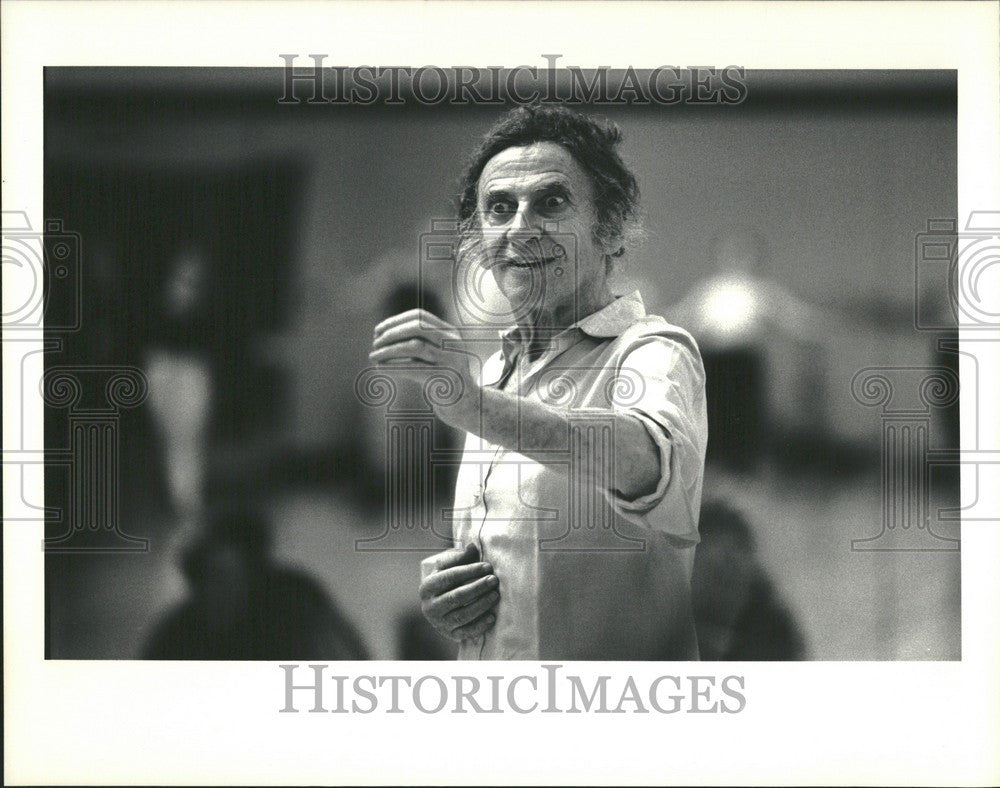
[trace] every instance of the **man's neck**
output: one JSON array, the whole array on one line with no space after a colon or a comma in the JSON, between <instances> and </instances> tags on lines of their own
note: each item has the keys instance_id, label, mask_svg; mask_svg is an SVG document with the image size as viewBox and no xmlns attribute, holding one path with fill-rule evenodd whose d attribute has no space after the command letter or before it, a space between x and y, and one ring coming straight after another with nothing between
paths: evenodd
<instances>
[{"instance_id":1,"label":"man's neck","mask_svg":"<svg viewBox=\"0 0 1000 788\"><path fill-rule=\"evenodd\" d=\"M586 299L579 297L568 303L554 305L548 309L538 309L521 316L516 320L523 349L530 361L536 358L547 349L552 338L567 328L586 317L599 311L615 300L605 282L603 288L591 297Z\"/></svg>"}]
</instances>

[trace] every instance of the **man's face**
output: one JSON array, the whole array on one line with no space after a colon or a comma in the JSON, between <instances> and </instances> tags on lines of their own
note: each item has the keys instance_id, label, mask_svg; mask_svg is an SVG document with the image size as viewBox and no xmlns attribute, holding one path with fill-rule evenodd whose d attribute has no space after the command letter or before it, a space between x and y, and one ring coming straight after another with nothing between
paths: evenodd
<instances>
[{"instance_id":1,"label":"man's face","mask_svg":"<svg viewBox=\"0 0 1000 788\"><path fill-rule=\"evenodd\" d=\"M484 265L489 268L499 288L518 316L533 307L548 315L558 314L573 321L585 316L606 286L605 247L595 239L596 215L593 191L589 178L567 149L552 141L504 149L487 163L478 182L477 199L484 253Z\"/></svg>"}]
</instances>

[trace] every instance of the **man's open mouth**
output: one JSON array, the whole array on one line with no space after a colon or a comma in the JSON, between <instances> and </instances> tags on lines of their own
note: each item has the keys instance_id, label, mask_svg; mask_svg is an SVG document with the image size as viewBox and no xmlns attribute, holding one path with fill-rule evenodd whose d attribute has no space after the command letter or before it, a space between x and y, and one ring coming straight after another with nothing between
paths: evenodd
<instances>
[{"instance_id":1,"label":"man's open mouth","mask_svg":"<svg viewBox=\"0 0 1000 788\"><path fill-rule=\"evenodd\" d=\"M522 269L535 268L555 262L560 258L554 257L549 257L545 258L533 258L526 260L516 259L505 259L500 261L501 264L513 268L524 268Z\"/></svg>"}]
</instances>

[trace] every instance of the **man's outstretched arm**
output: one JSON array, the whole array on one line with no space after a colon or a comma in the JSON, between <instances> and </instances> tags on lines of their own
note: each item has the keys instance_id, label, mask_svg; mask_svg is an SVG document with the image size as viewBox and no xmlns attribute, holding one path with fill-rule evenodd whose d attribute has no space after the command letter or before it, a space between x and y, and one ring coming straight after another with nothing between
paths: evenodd
<instances>
[{"instance_id":1,"label":"man's outstretched arm","mask_svg":"<svg viewBox=\"0 0 1000 788\"><path fill-rule=\"evenodd\" d=\"M412 310L384 321L377 326L370 359L385 369L422 383L443 370L457 375L461 382L461 395L451 404L434 406L436 413L444 422L563 472L572 468L580 480L617 493L628 500L654 492L661 476L661 453L641 421L627 411L608 409L603 412L588 408L586 421L574 419L568 411L491 388L480 386L471 373L468 353L450 348L460 343L460 335L454 327L424 310ZM595 421L600 425L613 424L613 441L608 442L606 430L584 428Z\"/></svg>"}]
</instances>

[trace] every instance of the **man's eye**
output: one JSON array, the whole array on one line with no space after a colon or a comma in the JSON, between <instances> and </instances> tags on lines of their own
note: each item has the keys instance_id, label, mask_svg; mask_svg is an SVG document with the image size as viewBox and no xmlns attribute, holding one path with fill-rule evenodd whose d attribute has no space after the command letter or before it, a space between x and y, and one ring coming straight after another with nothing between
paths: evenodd
<instances>
[{"instance_id":1,"label":"man's eye","mask_svg":"<svg viewBox=\"0 0 1000 788\"><path fill-rule=\"evenodd\" d=\"M543 199L542 205L547 210L553 210L561 208L566 204L566 198L560 195L549 195Z\"/></svg>"},{"instance_id":2,"label":"man's eye","mask_svg":"<svg viewBox=\"0 0 1000 788\"><path fill-rule=\"evenodd\" d=\"M488 209L491 214L498 215L505 215L513 212L514 210L512 203L500 201L489 203Z\"/></svg>"}]
</instances>

